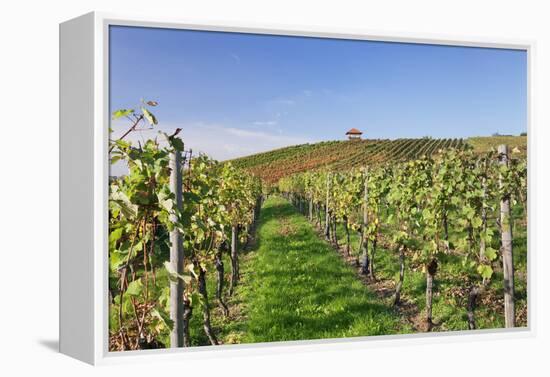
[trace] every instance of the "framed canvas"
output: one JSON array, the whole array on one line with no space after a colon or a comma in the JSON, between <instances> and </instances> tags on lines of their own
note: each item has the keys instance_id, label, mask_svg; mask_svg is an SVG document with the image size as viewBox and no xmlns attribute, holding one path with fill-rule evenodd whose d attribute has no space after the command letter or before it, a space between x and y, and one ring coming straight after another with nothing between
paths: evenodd
<instances>
[{"instance_id":1,"label":"framed canvas","mask_svg":"<svg viewBox=\"0 0 550 377\"><path fill-rule=\"evenodd\" d=\"M93 12L60 24L60 351L90 364L315 350L326 347L351 348L534 335L532 291L534 250L529 247L530 173L533 130L530 120L533 42L454 38L344 30L151 19Z\"/></svg>"}]
</instances>

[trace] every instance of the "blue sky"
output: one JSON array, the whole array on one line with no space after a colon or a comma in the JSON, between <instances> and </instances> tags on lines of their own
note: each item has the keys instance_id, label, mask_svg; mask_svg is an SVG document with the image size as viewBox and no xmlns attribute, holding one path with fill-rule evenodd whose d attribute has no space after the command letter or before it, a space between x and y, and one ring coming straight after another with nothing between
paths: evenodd
<instances>
[{"instance_id":1,"label":"blue sky","mask_svg":"<svg viewBox=\"0 0 550 377\"><path fill-rule=\"evenodd\" d=\"M110 56L111 109L137 107L140 98L157 100L160 104L154 111L160 122L160 128L169 132L177 127L183 128L182 135L188 146L222 160L298 143L343 139L346 131L352 127L362 130L366 138L437 137L463 137L493 134L518 134L526 130L527 52L510 50L295 37L128 27L111 27ZM154 131L144 131L133 138L154 137ZM116 136L126 127L116 122L113 126Z\"/></svg>"}]
</instances>

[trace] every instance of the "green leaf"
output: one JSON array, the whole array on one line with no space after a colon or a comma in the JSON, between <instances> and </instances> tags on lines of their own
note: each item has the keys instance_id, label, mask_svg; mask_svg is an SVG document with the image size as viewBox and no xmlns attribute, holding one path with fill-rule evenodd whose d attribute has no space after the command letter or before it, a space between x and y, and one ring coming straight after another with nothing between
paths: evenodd
<instances>
[{"instance_id":1,"label":"green leaf","mask_svg":"<svg viewBox=\"0 0 550 377\"><path fill-rule=\"evenodd\" d=\"M176 149L178 151L183 151L184 149L184 145L183 141L179 138L177 137L172 137L174 138L170 138L171 143L175 150Z\"/></svg>"},{"instance_id":2,"label":"green leaf","mask_svg":"<svg viewBox=\"0 0 550 377\"><path fill-rule=\"evenodd\" d=\"M174 205L174 200L171 198L167 197L167 195L163 193L160 193L157 195L158 199L159 205L164 209L169 212L173 211Z\"/></svg>"},{"instance_id":3,"label":"green leaf","mask_svg":"<svg viewBox=\"0 0 550 377\"><path fill-rule=\"evenodd\" d=\"M125 150L131 147L131 142L126 140L115 140L114 142L116 146L118 146L119 149L124 150Z\"/></svg>"},{"instance_id":4,"label":"green leaf","mask_svg":"<svg viewBox=\"0 0 550 377\"><path fill-rule=\"evenodd\" d=\"M110 197L110 204L115 204L119 206L125 218L133 218L137 215L138 207L130 202L129 198L121 191L117 190L111 190Z\"/></svg>"},{"instance_id":5,"label":"green leaf","mask_svg":"<svg viewBox=\"0 0 550 377\"><path fill-rule=\"evenodd\" d=\"M199 305L202 306L204 305L204 301L202 296L197 292L194 292L188 297L191 304L191 306Z\"/></svg>"},{"instance_id":6,"label":"green leaf","mask_svg":"<svg viewBox=\"0 0 550 377\"><path fill-rule=\"evenodd\" d=\"M143 107L142 108L142 112L144 116L150 124L151 126L159 124L155 116L147 109Z\"/></svg>"},{"instance_id":7,"label":"green leaf","mask_svg":"<svg viewBox=\"0 0 550 377\"><path fill-rule=\"evenodd\" d=\"M479 265L477 268L477 272L485 279L490 279L493 273L491 266L487 265Z\"/></svg>"},{"instance_id":8,"label":"green leaf","mask_svg":"<svg viewBox=\"0 0 550 377\"><path fill-rule=\"evenodd\" d=\"M138 279L133 281L128 285L126 292L129 296L137 296L141 295L143 287L141 280L142 279Z\"/></svg>"},{"instance_id":9,"label":"green leaf","mask_svg":"<svg viewBox=\"0 0 550 377\"><path fill-rule=\"evenodd\" d=\"M114 251L109 254L109 262L111 270L111 271L115 271L125 262L127 255L126 253L123 253L117 250Z\"/></svg>"},{"instance_id":10,"label":"green leaf","mask_svg":"<svg viewBox=\"0 0 550 377\"><path fill-rule=\"evenodd\" d=\"M166 261L165 263L164 261L164 266L168 273L170 281L176 282L179 279L183 280L185 284L190 284L192 280L191 276L183 274L179 274L175 271L170 262Z\"/></svg>"},{"instance_id":11,"label":"green leaf","mask_svg":"<svg viewBox=\"0 0 550 377\"><path fill-rule=\"evenodd\" d=\"M487 247L484 254L487 259L491 261L495 260L497 257L497 250L494 249L490 247Z\"/></svg>"},{"instance_id":12,"label":"green leaf","mask_svg":"<svg viewBox=\"0 0 550 377\"><path fill-rule=\"evenodd\" d=\"M120 239L122 235L123 229L124 228L120 227L112 231L111 232L109 236L109 243L112 244L113 244Z\"/></svg>"},{"instance_id":13,"label":"green leaf","mask_svg":"<svg viewBox=\"0 0 550 377\"><path fill-rule=\"evenodd\" d=\"M151 315L156 318L160 320L169 330L172 330L174 323L167 314L162 311L157 309L153 309L151 312Z\"/></svg>"},{"instance_id":14,"label":"green leaf","mask_svg":"<svg viewBox=\"0 0 550 377\"><path fill-rule=\"evenodd\" d=\"M134 110L132 109L121 109L113 112L112 117L113 120L119 119L119 118L127 116L134 113Z\"/></svg>"},{"instance_id":15,"label":"green leaf","mask_svg":"<svg viewBox=\"0 0 550 377\"><path fill-rule=\"evenodd\" d=\"M472 220L472 225L474 228L478 228L481 227L482 223L482 219L478 217L477 217Z\"/></svg>"},{"instance_id":16,"label":"green leaf","mask_svg":"<svg viewBox=\"0 0 550 377\"><path fill-rule=\"evenodd\" d=\"M425 220L432 220L434 216L430 210L431 209L426 208L422 210L422 215Z\"/></svg>"},{"instance_id":17,"label":"green leaf","mask_svg":"<svg viewBox=\"0 0 550 377\"><path fill-rule=\"evenodd\" d=\"M123 158L120 156L112 156L110 160L111 165L113 165L117 162Z\"/></svg>"}]
</instances>

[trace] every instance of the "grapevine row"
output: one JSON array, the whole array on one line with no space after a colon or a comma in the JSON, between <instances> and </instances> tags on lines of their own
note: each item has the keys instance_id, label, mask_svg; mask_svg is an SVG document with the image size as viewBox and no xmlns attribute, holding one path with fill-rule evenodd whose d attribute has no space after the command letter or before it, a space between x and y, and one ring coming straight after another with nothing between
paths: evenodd
<instances>
[{"instance_id":1,"label":"grapevine row","mask_svg":"<svg viewBox=\"0 0 550 377\"><path fill-rule=\"evenodd\" d=\"M216 283L216 301L224 315L228 315L224 286L226 278L223 255L227 254L231 262L228 295L232 294L239 277L238 246L245 244L255 225L261 204L261 181L228 163L219 163L205 155L193 156L191 151L186 151L183 141L177 137L178 130L172 135L161 135L156 139L137 144L121 139L111 141L111 163L124 162L128 167L128 175L111 178L109 196L109 307L110 351L187 346L191 346L190 322L193 316L201 316L203 331L211 344L216 345L219 341L211 324L209 299L206 287L208 276L207 271L215 271ZM143 103L140 110L120 110L114 113L115 118L130 117L133 131L140 122L154 126L158 123L149 108L157 103Z\"/></svg>"},{"instance_id":2,"label":"grapevine row","mask_svg":"<svg viewBox=\"0 0 550 377\"><path fill-rule=\"evenodd\" d=\"M279 179L277 190L287 197L323 231L327 240L339 247L336 232L337 224L343 225L345 235L344 256L350 256L350 231L360 232L361 271L375 280L375 256L380 238L389 239L390 249L397 253L399 262L399 274L394 293L394 302L397 306L401 300L406 263L426 273L426 310L425 319L429 329L432 325L432 304L434 281L445 254L459 256L466 271L463 287L470 297L466 308L469 328L476 328L474 312L477 297L487 289L500 259L504 273L505 315L507 328L514 326L512 243L511 234L511 206L518 204L526 217L527 175L526 160L509 153L507 148L478 155L471 150L464 150L462 140L431 141L426 148L430 150L421 158L392 165L376 165L336 172L332 171L307 172ZM397 156L407 155L408 151L418 147L418 143L399 142ZM466 234L451 242L449 233ZM431 152L439 149L441 153L431 156Z\"/></svg>"}]
</instances>

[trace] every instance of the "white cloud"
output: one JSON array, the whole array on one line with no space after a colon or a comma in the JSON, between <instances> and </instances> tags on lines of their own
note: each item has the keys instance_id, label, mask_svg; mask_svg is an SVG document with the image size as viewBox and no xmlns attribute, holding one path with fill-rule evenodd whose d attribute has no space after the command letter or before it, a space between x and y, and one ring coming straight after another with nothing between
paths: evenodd
<instances>
[{"instance_id":1,"label":"white cloud","mask_svg":"<svg viewBox=\"0 0 550 377\"><path fill-rule=\"evenodd\" d=\"M278 124L278 122L274 120L269 120L271 121L255 121L253 124L257 126L273 126Z\"/></svg>"},{"instance_id":2,"label":"white cloud","mask_svg":"<svg viewBox=\"0 0 550 377\"><path fill-rule=\"evenodd\" d=\"M243 129L234 127L226 127L216 124L190 123L188 124L177 124L171 125L163 124L159 129L169 134L173 133L176 128L182 128L180 135L185 144L185 149L193 149L193 154L204 153L215 159L222 161L293 145L308 143L314 141L301 137L289 136L256 130ZM158 135L158 129L132 132L127 139L137 142L153 138ZM113 125L113 138L119 137L127 128L120 125ZM118 164L112 167L112 174L116 175L123 174L126 170L123 164ZM158 140L163 143L162 136Z\"/></svg>"}]
</instances>

